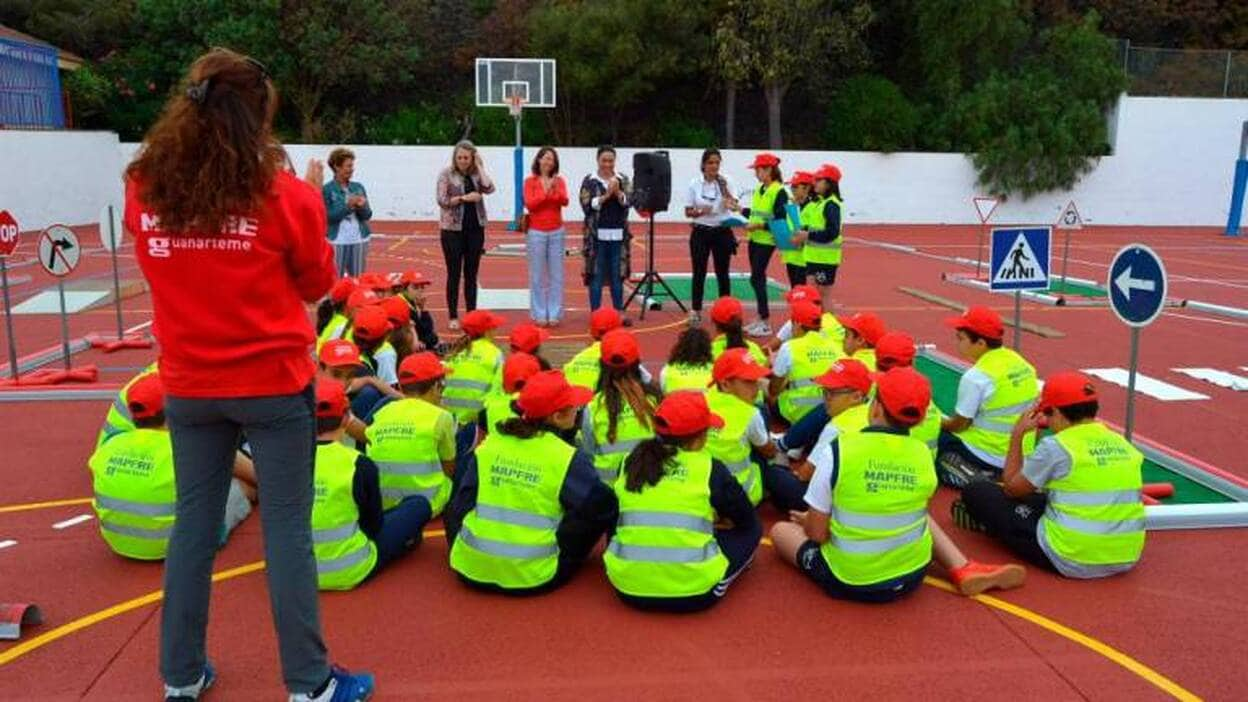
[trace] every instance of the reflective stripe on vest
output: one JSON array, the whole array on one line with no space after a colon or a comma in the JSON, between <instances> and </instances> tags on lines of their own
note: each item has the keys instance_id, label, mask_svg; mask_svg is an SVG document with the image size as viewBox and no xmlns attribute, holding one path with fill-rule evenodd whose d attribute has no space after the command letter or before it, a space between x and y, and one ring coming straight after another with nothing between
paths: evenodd
<instances>
[{"instance_id":1,"label":"reflective stripe on vest","mask_svg":"<svg viewBox=\"0 0 1248 702\"><path fill-rule=\"evenodd\" d=\"M614 482L630 452L641 442L654 436L653 430L641 424L629 402L621 402L621 407L617 416L615 441L608 441L609 425L609 416L604 394L596 394L587 409L592 427L595 445L593 461L601 479L608 485ZM652 401L647 395L646 402Z\"/></svg>"},{"instance_id":2,"label":"reflective stripe on vest","mask_svg":"<svg viewBox=\"0 0 1248 702\"><path fill-rule=\"evenodd\" d=\"M379 461L375 461L380 470L398 475L419 475L440 474L442 470L440 463L428 462L409 462Z\"/></svg>"},{"instance_id":3,"label":"reflective stripe on vest","mask_svg":"<svg viewBox=\"0 0 1248 702\"><path fill-rule=\"evenodd\" d=\"M1058 490L1050 490L1045 492L1049 500L1065 505L1086 506L1131 505L1142 501L1142 495L1141 490L1130 489L1090 492L1074 492Z\"/></svg>"},{"instance_id":4,"label":"reflective stripe on vest","mask_svg":"<svg viewBox=\"0 0 1248 702\"><path fill-rule=\"evenodd\" d=\"M557 556L559 552L557 545L543 546L528 546L475 536L468 527L464 526L460 531L457 539L483 553L502 558L525 559L537 559Z\"/></svg>"},{"instance_id":5,"label":"reflective stripe on vest","mask_svg":"<svg viewBox=\"0 0 1248 702\"><path fill-rule=\"evenodd\" d=\"M378 466L384 509L391 509L408 496L421 495L429 501L433 516L439 515L450 497L451 481L443 472L441 453L446 434L453 431L454 419L444 408L417 397L408 397L388 403L376 413L365 432L369 443L369 456Z\"/></svg>"},{"instance_id":6,"label":"reflective stripe on vest","mask_svg":"<svg viewBox=\"0 0 1248 702\"><path fill-rule=\"evenodd\" d=\"M748 232L749 240L762 244L775 246L775 239L766 225L772 220L776 200L778 195L783 189L783 185L777 181L766 186L760 185L754 189L751 201L749 222L765 224L762 230L752 230Z\"/></svg>"},{"instance_id":7,"label":"reflective stripe on vest","mask_svg":"<svg viewBox=\"0 0 1248 702\"><path fill-rule=\"evenodd\" d=\"M475 509L478 517L506 524L543 529L557 529L559 523L558 519L514 509L499 506L478 504Z\"/></svg>"},{"instance_id":8,"label":"reflective stripe on vest","mask_svg":"<svg viewBox=\"0 0 1248 702\"><path fill-rule=\"evenodd\" d=\"M102 519L100 521L101 529L115 534L137 538L156 540L167 540L172 532L172 526L152 529L128 525L118 524L110 520Z\"/></svg>"},{"instance_id":9,"label":"reflective stripe on vest","mask_svg":"<svg viewBox=\"0 0 1248 702\"><path fill-rule=\"evenodd\" d=\"M599 455L611 454L615 453L630 452L645 439L631 439L607 444L601 444L596 447L596 453Z\"/></svg>"},{"instance_id":10,"label":"reflective stripe on vest","mask_svg":"<svg viewBox=\"0 0 1248 702\"><path fill-rule=\"evenodd\" d=\"M706 534L713 534L714 524L711 520L687 514L681 513L654 511L629 511L620 513L619 526L637 526L686 529L692 531L702 532Z\"/></svg>"},{"instance_id":11,"label":"reflective stripe on vest","mask_svg":"<svg viewBox=\"0 0 1248 702\"><path fill-rule=\"evenodd\" d=\"M787 377L787 382L777 401L781 415L793 425L812 409L822 403L822 390L813 379L822 374L843 354L825 337L816 332L808 332L787 342L792 364Z\"/></svg>"},{"instance_id":12,"label":"reflective stripe on vest","mask_svg":"<svg viewBox=\"0 0 1248 702\"><path fill-rule=\"evenodd\" d=\"M613 555L622 560L633 561L644 561L664 563L701 563L721 554L716 541L712 540L702 548L662 547L630 545L621 544L618 540L613 540L608 547L608 551Z\"/></svg>"},{"instance_id":13,"label":"reflective stripe on vest","mask_svg":"<svg viewBox=\"0 0 1248 702\"><path fill-rule=\"evenodd\" d=\"M317 561L317 567L318 575L339 573L366 563L372 558L372 552L368 545L361 545L345 555L336 558L320 560Z\"/></svg>"},{"instance_id":14,"label":"reflective stripe on vest","mask_svg":"<svg viewBox=\"0 0 1248 702\"><path fill-rule=\"evenodd\" d=\"M921 523L917 524L902 534L895 536L877 539L852 539L844 537L831 536L828 543L833 547L848 553L861 554L877 554L893 550L920 540L926 535L928 525L926 519Z\"/></svg>"},{"instance_id":15,"label":"reflective stripe on vest","mask_svg":"<svg viewBox=\"0 0 1248 702\"><path fill-rule=\"evenodd\" d=\"M842 230L838 229L836 236L831 242L818 242L808 238L806 244L806 260L811 263L827 265L839 265L842 261ZM843 203L834 195L830 195L819 202L816 213L812 213L809 227L811 231L827 231L827 222L824 214L826 203L830 201L834 203L843 210ZM838 224L843 228L843 214Z\"/></svg>"},{"instance_id":16,"label":"reflective stripe on vest","mask_svg":"<svg viewBox=\"0 0 1248 702\"><path fill-rule=\"evenodd\" d=\"M1117 521L1101 521L1085 519L1054 509L1046 509L1045 518L1061 526L1089 534L1102 535L1122 534L1142 531L1145 527L1145 522L1143 518Z\"/></svg>"},{"instance_id":17,"label":"reflective stripe on vest","mask_svg":"<svg viewBox=\"0 0 1248 702\"><path fill-rule=\"evenodd\" d=\"M313 550L316 561L318 588L328 590L346 590L355 587L371 573L377 561L376 545L358 527L360 513L354 498L354 481L359 453L337 441L316 446L314 478L314 496L311 517Z\"/></svg>"},{"instance_id":18,"label":"reflective stripe on vest","mask_svg":"<svg viewBox=\"0 0 1248 702\"><path fill-rule=\"evenodd\" d=\"M866 529L877 530L900 529L908 527L927 515L927 510L918 510L906 513L880 515L855 512L834 506L829 516L848 526Z\"/></svg>"},{"instance_id":19,"label":"reflective stripe on vest","mask_svg":"<svg viewBox=\"0 0 1248 702\"><path fill-rule=\"evenodd\" d=\"M98 507L115 511L146 517L175 517L176 506L172 503L147 503L115 498L96 492L94 498Z\"/></svg>"},{"instance_id":20,"label":"reflective stripe on vest","mask_svg":"<svg viewBox=\"0 0 1248 702\"><path fill-rule=\"evenodd\" d=\"M445 388L467 388L484 392L490 388L490 383L481 381L462 379L449 378L445 380Z\"/></svg>"},{"instance_id":21,"label":"reflective stripe on vest","mask_svg":"<svg viewBox=\"0 0 1248 702\"><path fill-rule=\"evenodd\" d=\"M717 389L711 389L706 396L711 411L720 416L724 422L723 428L712 428L708 433L706 448L712 457L723 462L741 485L753 505L757 506L762 498L761 469L751 458L751 447L746 436L751 422L758 418L759 412L757 407L729 393L725 393Z\"/></svg>"},{"instance_id":22,"label":"reflective stripe on vest","mask_svg":"<svg viewBox=\"0 0 1248 702\"><path fill-rule=\"evenodd\" d=\"M471 341L465 350L449 358L445 362L449 370L442 398L442 405L451 409L462 426L476 421L478 414L483 407L486 396L497 383L502 361L502 353L490 339L478 338Z\"/></svg>"},{"instance_id":23,"label":"reflective stripe on vest","mask_svg":"<svg viewBox=\"0 0 1248 702\"><path fill-rule=\"evenodd\" d=\"M89 460L93 483L93 506L100 525L101 535L113 551L126 557L145 560L162 560L167 553L168 540L175 518L176 492L171 440L167 432L151 429L136 429L119 433L96 448Z\"/></svg>"},{"instance_id":24,"label":"reflective stripe on vest","mask_svg":"<svg viewBox=\"0 0 1248 702\"><path fill-rule=\"evenodd\" d=\"M416 496L421 496L432 502L439 491L438 487L424 488L390 488L384 487L380 489L384 501L392 501L396 504L409 497Z\"/></svg>"}]
</instances>

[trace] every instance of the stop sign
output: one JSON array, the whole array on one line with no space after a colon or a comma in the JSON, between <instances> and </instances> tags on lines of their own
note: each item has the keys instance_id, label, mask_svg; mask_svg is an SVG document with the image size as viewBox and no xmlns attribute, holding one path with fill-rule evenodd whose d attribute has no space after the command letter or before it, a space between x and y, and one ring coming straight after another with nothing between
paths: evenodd
<instances>
[{"instance_id":1,"label":"stop sign","mask_svg":"<svg viewBox=\"0 0 1248 702\"><path fill-rule=\"evenodd\" d=\"M17 247L19 240L19 230L17 222L7 210L0 211L0 256L8 256L12 254Z\"/></svg>"}]
</instances>

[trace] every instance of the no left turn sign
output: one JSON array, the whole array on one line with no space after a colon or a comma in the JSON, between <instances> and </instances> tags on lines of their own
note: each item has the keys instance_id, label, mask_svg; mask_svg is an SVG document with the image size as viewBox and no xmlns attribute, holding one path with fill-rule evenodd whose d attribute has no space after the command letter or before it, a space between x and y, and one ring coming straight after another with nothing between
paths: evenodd
<instances>
[{"instance_id":1,"label":"no left turn sign","mask_svg":"<svg viewBox=\"0 0 1248 702\"><path fill-rule=\"evenodd\" d=\"M49 274L59 277L64 277L73 271L78 265L81 251L77 235L70 228L58 224L49 227L41 232L38 242L38 259L40 264Z\"/></svg>"}]
</instances>

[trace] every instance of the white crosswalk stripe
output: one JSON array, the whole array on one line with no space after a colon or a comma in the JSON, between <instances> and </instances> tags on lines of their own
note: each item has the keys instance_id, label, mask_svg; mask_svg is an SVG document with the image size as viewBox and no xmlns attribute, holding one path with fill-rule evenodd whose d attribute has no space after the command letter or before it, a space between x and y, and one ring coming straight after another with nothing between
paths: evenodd
<instances>
[{"instance_id":1,"label":"white crosswalk stripe","mask_svg":"<svg viewBox=\"0 0 1248 702\"><path fill-rule=\"evenodd\" d=\"M1237 391L1248 391L1248 377L1242 376L1212 368L1174 368L1173 371L1226 388Z\"/></svg>"},{"instance_id":2,"label":"white crosswalk stripe","mask_svg":"<svg viewBox=\"0 0 1248 702\"><path fill-rule=\"evenodd\" d=\"M1208 400L1209 396L1179 387L1137 372L1135 391L1165 401ZM1083 372L1124 387L1128 385L1128 370L1123 368L1085 368Z\"/></svg>"}]
</instances>

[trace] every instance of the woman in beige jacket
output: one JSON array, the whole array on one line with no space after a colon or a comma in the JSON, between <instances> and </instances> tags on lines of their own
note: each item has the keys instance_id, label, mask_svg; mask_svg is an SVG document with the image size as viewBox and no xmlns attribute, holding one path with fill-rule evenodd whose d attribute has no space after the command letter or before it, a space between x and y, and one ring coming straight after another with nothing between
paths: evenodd
<instances>
[{"instance_id":1,"label":"woman in beige jacket","mask_svg":"<svg viewBox=\"0 0 1248 702\"><path fill-rule=\"evenodd\" d=\"M484 196L495 192L495 185L484 167L480 154L472 142L464 140L457 143L454 149L451 164L440 173L437 182L437 199L440 209L441 245L447 270L446 295L451 329L458 329L458 296L461 273L463 277L466 310L471 311L477 308L477 276L484 245L484 231L487 223Z\"/></svg>"}]
</instances>

